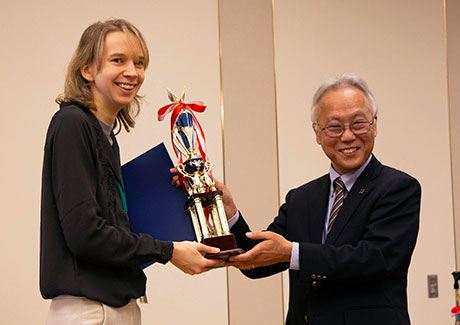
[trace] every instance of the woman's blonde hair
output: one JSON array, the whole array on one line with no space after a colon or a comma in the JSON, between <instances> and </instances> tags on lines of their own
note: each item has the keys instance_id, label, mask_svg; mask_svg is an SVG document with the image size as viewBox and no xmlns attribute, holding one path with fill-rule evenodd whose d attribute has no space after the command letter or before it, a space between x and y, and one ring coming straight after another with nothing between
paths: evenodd
<instances>
[{"instance_id":1,"label":"woman's blonde hair","mask_svg":"<svg viewBox=\"0 0 460 325\"><path fill-rule=\"evenodd\" d=\"M134 35L138 39L142 49L144 58L144 68L147 68L149 61L149 55L146 43L140 31L134 25L123 19L108 19L110 20L96 22L88 27L83 33L81 37L77 48L69 64L64 87L64 93L55 98L57 103L68 102L76 102L84 106L96 110L91 90L90 83L81 75L81 68L94 63L98 69L101 63L105 38L109 33L116 32L121 32ZM120 132L122 125L128 133L130 128L134 127L135 123L134 118L139 114L141 98L141 95L136 95L133 101L128 105L122 108L117 115L115 125L117 129L116 133Z\"/></svg>"}]
</instances>

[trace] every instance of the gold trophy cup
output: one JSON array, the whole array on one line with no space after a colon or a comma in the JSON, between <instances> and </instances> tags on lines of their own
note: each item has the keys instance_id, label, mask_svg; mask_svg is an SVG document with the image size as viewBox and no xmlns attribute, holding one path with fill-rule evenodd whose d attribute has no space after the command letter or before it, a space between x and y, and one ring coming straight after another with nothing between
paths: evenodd
<instances>
[{"instance_id":1,"label":"gold trophy cup","mask_svg":"<svg viewBox=\"0 0 460 325\"><path fill-rule=\"evenodd\" d=\"M207 106L202 102L184 102L185 91L180 98L168 89L168 96L172 103L161 108L158 112L158 117L160 121L171 111L171 134L173 146L178 159L177 170L179 174L179 179L188 197L185 207L190 215L195 235L197 241L207 245L220 248L220 252L204 255L208 258L227 260L231 256L245 252L237 246L234 235L230 233L222 198L222 191L217 190L211 173L212 164L206 160L205 138L201 127L193 112L203 112Z\"/></svg>"}]
</instances>

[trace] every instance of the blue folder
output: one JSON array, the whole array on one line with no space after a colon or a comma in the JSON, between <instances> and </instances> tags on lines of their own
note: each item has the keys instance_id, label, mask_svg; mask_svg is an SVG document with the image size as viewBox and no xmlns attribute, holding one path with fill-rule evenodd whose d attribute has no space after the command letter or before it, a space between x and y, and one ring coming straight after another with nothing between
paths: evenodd
<instances>
[{"instance_id":1,"label":"blue folder","mask_svg":"<svg viewBox=\"0 0 460 325\"><path fill-rule=\"evenodd\" d=\"M163 142L153 148L132 160L122 166L122 172L125 189L128 211L131 226L134 233L146 233L159 240L165 240L178 241L187 240L194 241L195 237L190 217L184 208L187 199L184 191L171 185L172 174L168 170L174 166Z\"/></svg>"}]
</instances>

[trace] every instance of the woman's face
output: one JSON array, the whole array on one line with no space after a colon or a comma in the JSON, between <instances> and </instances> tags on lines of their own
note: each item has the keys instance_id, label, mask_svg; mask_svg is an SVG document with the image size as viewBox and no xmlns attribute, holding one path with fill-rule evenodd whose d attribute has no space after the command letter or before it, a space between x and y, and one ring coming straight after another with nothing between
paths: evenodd
<instances>
[{"instance_id":1,"label":"woman's face","mask_svg":"<svg viewBox=\"0 0 460 325\"><path fill-rule=\"evenodd\" d=\"M94 64L86 66L81 69L82 76L90 82L93 95L93 99L98 113L113 116L114 119L117 113L125 106L129 104L133 101L141 86L144 80L145 62L144 54L139 40L133 35L121 32L113 32L106 35L104 43L102 57L99 67Z\"/></svg>"}]
</instances>

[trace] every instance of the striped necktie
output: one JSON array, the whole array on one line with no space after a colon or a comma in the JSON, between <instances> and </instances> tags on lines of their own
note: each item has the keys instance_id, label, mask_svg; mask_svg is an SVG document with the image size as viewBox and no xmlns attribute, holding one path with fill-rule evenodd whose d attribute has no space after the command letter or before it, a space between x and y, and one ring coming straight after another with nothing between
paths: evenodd
<instances>
[{"instance_id":1,"label":"striped necktie","mask_svg":"<svg viewBox=\"0 0 460 325\"><path fill-rule=\"evenodd\" d=\"M343 203L344 198L346 191L347 191L343 182L340 177L339 177L334 180L335 197L329 218L326 235L330 232L330 231L334 222Z\"/></svg>"}]
</instances>

